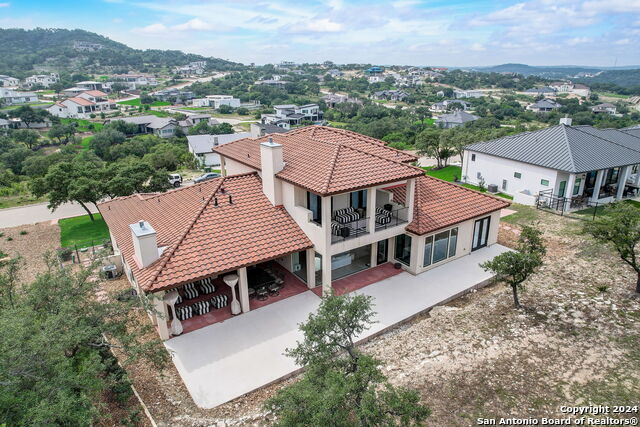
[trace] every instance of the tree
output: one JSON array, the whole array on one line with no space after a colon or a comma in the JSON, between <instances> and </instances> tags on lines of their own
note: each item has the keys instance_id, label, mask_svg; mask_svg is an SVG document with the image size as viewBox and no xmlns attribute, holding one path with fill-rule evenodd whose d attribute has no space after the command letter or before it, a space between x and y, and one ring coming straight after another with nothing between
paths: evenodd
<instances>
[{"instance_id":1,"label":"tree","mask_svg":"<svg viewBox=\"0 0 640 427\"><path fill-rule=\"evenodd\" d=\"M265 404L267 408L273 408L278 417L278 424L285 426L310 425L342 425L347 426L400 425L421 424L429 415L431 410L420 403L419 393L411 390L393 387L381 371L379 361L355 348L354 339L367 329L374 316L371 306L371 297L363 295L348 296L330 296L323 299L316 313L310 315L307 321L299 326L305 337L294 349L287 350L288 356L293 357L297 364L306 368L301 380L278 391L276 395Z\"/></svg>"},{"instance_id":2,"label":"tree","mask_svg":"<svg viewBox=\"0 0 640 427\"><path fill-rule=\"evenodd\" d=\"M29 129L20 129L15 131L14 131L12 135L14 140L19 143L23 143L27 148L32 149L37 146L40 139L40 135L37 131Z\"/></svg>"},{"instance_id":3,"label":"tree","mask_svg":"<svg viewBox=\"0 0 640 427\"><path fill-rule=\"evenodd\" d=\"M0 388L0 422L10 425L88 425L101 424L111 416L104 405L106 395L121 405L130 399L132 392L125 374L109 351L113 347L117 347L125 363L138 359L149 361L155 368L161 368L167 359L167 355L158 340L144 341L142 335L151 333L152 325L136 321L139 299L104 291L102 282L94 279L97 264L87 267L60 269L56 260L50 257L46 260L49 268L32 282L15 286L16 262L0 265ZM123 421L111 419L107 424L129 424Z\"/></svg>"},{"instance_id":4,"label":"tree","mask_svg":"<svg viewBox=\"0 0 640 427\"><path fill-rule=\"evenodd\" d=\"M32 123L40 122L46 119L49 115L47 111L43 110L34 110L31 106L24 105L10 112L11 117L18 118L24 123L28 129Z\"/></svg>"},{"instance_id":5,"label":"tree","mask_svg":"<svg viewBox=\"0 0 640 427\"><path fill-rule=\"evenodd\" d=\"M158 169L154 167L149 163L133 157L130 157L110 164L106 172L107 180L105 186L105 192L111 197L126 196L134 193L147 192L154 192L165 191L171 187L168 178L168 172L164 169Z\"/></svg>"},{"instance_id":6,"label":"tree","mask_svg":"<svg viewBox=\"0 0 640 427\"><path fill-rule=\"evenodd\" d=\"M635 271L637 275L636 287L635 291L640 294L640 213L639 209L629 203L617 202L605 208L603 214L597 217L592 221L585 224L583 230L597 241L605 244L615 249L619 257Z\"/></svg>"},{"instance_id":7,"label":"tree","mask_svg":"<svg viewBox=\"0 0 640 427\"><path fill-rule=\"evenodd\" d=\"M519 237L517 251L508 251L496 256L492 260L479 264L486 271L490 271L496 275L497 280L504 282L512 288L515 308L521 308L518 296L518 290L522 288L523 284L543 263L543 258L546 253L540 230L530 226L524 226Z\"/></svg>"},{"instance_id":8,"label":"tree","mask_svg":"<svg viewBox=\"0 0 640 427\"><path fill-rule=\"evenodd\" d=\"M33 179L30 184L31 192L38 197L47 196L49 200L48 208L55 211L62 203L71 202L76 202L82 206L88 214L91 220L96 220L86 205L90 203L97 207L97 202L105 196L103 173L104 169L103 164L96 156L90 153L81 153L70 162L63 162L51 166L44 177Z\"/></svg>"},{"instance_id":9,"label":"tree","mask_svg":"<svg viewBox=\"0 0 640 427\"><path fill-rule=\"evenodd\" d=\"M100 132L94 135L89 144L92 150L101 158L106 159L108 158L111 147L123 143L126 139L125 133L109 128L108 129L104 129Z\"/></svg>"},{"instance_id":10,"label":"tree","mask_svg":"<svg viewBox=\"0 0 640 427\"><path fill-rule=\"evenodd\" d=\"M425 129L416 136L415 146L419 155L426 155L435 158L437 163L437 169L446 166L448 159L452 156L453 152L452 147L448 145L448 141L441 137L441 131L434 129Z\"/></svg>"},{"instance_id":11,"label":"tree","mask_svg":"<svg viewBox=\"0 0 640 427\"><path fill-rule=\"evenodd\" d=\"M50 139L54 139L58 141L58 144L67 143L72 139L76 132L76 128L73 124L69 123L67 124L56 124L52 126L47 135Z\"/></svg>"}]
</instances>

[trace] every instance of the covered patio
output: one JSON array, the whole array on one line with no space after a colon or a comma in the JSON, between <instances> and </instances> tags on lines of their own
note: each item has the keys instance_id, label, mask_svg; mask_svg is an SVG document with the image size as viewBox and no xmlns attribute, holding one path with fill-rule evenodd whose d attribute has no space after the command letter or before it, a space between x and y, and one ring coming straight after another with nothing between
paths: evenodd
<instances>
[{"instance_id":1,"label":"covered patio","mask_svg":"<svg viewBox=\"0 0 640 427\"><path fill-rule=\"evenodd\" d=\"M176 367L195 403L202 408L212 408L295 373L299 368L292 360L284 355L284 349L293 347L303 337L297 325L306 320L311 313L315 312L322 299L312 291L307 291L240 316L236 316L223 323L217 323L164 342L171 354ZM365 340L423 312L436 305L444 303L474 288L485 285L493 276L481 269L478 265L509 249L496 244L479 250L416 276L403 271L359 288L355 292L373 297L375 316L375 323L357 339ZM366 283L361 276L353 275L342 280L359 280L360 284ZM386 267L382 264L377 271L384 272Z\"/></svg>"}]
</instances>

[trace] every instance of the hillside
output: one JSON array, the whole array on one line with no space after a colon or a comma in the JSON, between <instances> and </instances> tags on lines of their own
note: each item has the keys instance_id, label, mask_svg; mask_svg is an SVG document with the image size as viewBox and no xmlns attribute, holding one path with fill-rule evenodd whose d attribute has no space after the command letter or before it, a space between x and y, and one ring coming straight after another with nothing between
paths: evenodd
<instances>
[{"instance_id":1,"label":"hillside","mask_svg":"<svg viewBox=\"0 0 640 427\"><path fill-rule=\"evenodd\" d=\"M609 70L603 71L592 77L586 77L576 80L589 85L597 83L606 84L612 84L627 88L640 86L640 69L633 69L631 70Z\"/></svg>"},{"instance_id":2,"label":"hillside","mask_svg":"<svg viewBox=\"0 0 640 427\"><path fill-rule=\"evenodd\" d=\"M87 73L140 71L142 72L153 71L185 64L194 61L207 60L209 70L225 70L241 68L243 65L215 58L206 58L202 56L173 50L137 50L100 35L83 30L45 29L38 28L33 30L15 29L0 29L0 74L6 74L21 78L40 70L62 71Z\"/></svg>"}]
</instances>

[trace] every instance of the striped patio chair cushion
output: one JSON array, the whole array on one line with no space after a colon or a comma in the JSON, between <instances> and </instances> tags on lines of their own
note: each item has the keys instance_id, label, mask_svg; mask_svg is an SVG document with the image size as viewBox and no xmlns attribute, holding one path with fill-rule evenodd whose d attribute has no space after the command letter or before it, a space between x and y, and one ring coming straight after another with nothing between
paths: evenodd
<instances>
[{"instance_id":1,"label":"striped patio chair cushion","mask_svg":"<svg viewBox=\"0 0 640 427\"><path fill-rule=\"evenodd\" d=\"M211 282L209 279L208 283L205 278L200 285L200 289L203 295L204 294L211 294L215 292L215 287Z\"/></svg>"},{"instance_id":2,"label":"striped patio chair cushion","mask_svg":"<svg viewBox=\"0 0 640 427\"><path fill-rule=\"evenodd\" d=\"M391 216L391 212L385 209L380 207L376 207L376 214L379 215L385 215L390 217Z\"/></svg>"},{"instance_id":3,"label":"striped patio chair cushion","mask_svg":"<svg viewBox=\"0 0 640 427\"><path fill-rule=\"evenodd\" d=\"M185 298L190 300L195 298L199 296L199 293L195 287L193 288L185 289Z\"/></svg>"},{"instance_id":4,"label":"striped patio chair cushion","mask_svg":"<svg viewBox=\"0 0 640 427\"><path fill-rule=\"evenodd\" d=\"M383 225L389 224L391 221L391 216L390 216L383 214L379 214L377 215L376 216L376 223Z\"/></svg>"},{"instance_id":5,"label":"striped patio chair cushion","mask_svg":"<svg viewBox=\"0 0 640 427\"><path fill-rule=\"evenodd\" d=\"M339 236L340 234L340 229L342 228L340 224L338 222L332 221L331 226L332 234Z\"/></svg>"}]
</instances>

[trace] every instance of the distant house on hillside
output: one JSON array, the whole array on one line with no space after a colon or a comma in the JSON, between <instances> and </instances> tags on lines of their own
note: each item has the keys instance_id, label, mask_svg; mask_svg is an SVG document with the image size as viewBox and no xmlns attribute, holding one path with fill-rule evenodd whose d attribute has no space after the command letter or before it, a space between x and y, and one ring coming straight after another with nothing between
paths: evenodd
<instances>
[{"instance_id":1,"label":"distant house on hillside","mask_svg":"<svg viewBox=\"0 0 640 427\"><path fill-rule=\"evenodd\" d=\"M56 73L49 73L51 74L33 75L26 78L25 81L24 86L28 88L32 88L36 86L40 86L46 88L48 88L59 81L59 75Z\"/></svg>"},{"instance_id":2,"label":"distant house on hillside","mask_svg":"<svg viewBox=\"0 0 640 427\"><path fill-rule=\"evenodd\" d=\"M222 105L227 105L234 108L238 108L241 104L241 100L230 95L209 95L203 98L192 99L192 105L195 107L211 107L217 109Z\"/></svg>"},{"instance_id":3,"label":"distant house on hillside","mask_svg":"<svg viewBox=\"0 0 640 427\"><path fill-rule=\"evenodd\" d=\"M313 122L315 123L323 121L323 112L317 104L310 104L299 106L292 104L285 104L283 105L274 105L274 114L262 114L261 121L264 124L273 124L288 129L292 126L299 125L305 122Z\"/></svg>"},{"instance_id":4,"label":"distant house on hillside","mask_svg":"<svg viewBox=\"0 0 640 427\"><path fill-rule=\"evenodd\" d=\"M439 102L435 103L430 106L430 111L435 112L445 112L451 110L467 110L471 108L471 106L468 102L460 100L446 100Z\"/></svg>"},{"instance_id":5,"label":"distant house on hillside","mask_svg":"<svg viewBox=\"0 0 640 427\"><path fill-rule=\"evenodd\" d=\"M177 131L187 132L191 127L203 120L207 120L212 123L211 115L193 115L184 120L179 121L171 117L163 118L152 115L139 116L120 118L115 118L104 121L106 125L117 121L122 121L126 123L132 123L138 126L136 134L153 134L165 138L170 138L176 136ZM213 124L218 123L214 119Z\"/></svg>"},{"instance_id":6,"label":"distant house on hillside","mask_svg":"<svg viewBox=\"0 0 640 427\"><path fill-rule=\"evenodd\" d=\"M381 91L377 91L372 94L371 98L378 100L400 101L404 101L409 95L408 93L402 90L385 90Z\"/></svg>"},{"instance_id":7,"label":"distant house on hillside","mask_svg":"<svg viewBox=\"0 0 640 427\"><path fill-rule=\"evenodd\" d=\"M527 106L528 110L538 113L545 113L560 109L563 106L551 99L545 98Z\"/></svg>"},{"instance_id":8,"label":"distant house on hillside","mask_svg":"<svg viewBox=\"0 0 640 427\"><path fill-rule=\"evenodd\" d=\"M536 88L532 88L525 91L524 93L531 96L545 96L543 97L550 96L556 96L557 94L557 90L548 86L544 86L546 87Z\"/></svg>"},{"instance_id":9,"label":"distant house on hillside","mask_svg":"<svg viewBox=\"0 0 640 427\"><path fill-rule=\"evenodd\" d=\"M468 113L464 111L456 111L449 114L445 114L437 118L435 121L436 126L443 128L451 128L463 126L465 124L479 119L479 117L475 115Z\"/></svg>"},{"instance_id":10,"label":"distant house on hillside","mask_svg":"<svg viewBox=\"0 0 640 427\"><path fill-rule=\"evenodd\" d=\"M143 74L118 74L111 76L111 84L116 83L121 83L125 85L128 90L136 90L141 87L152 86L157 86L158 83L155 76Z\"/></svg>"},{"instance_id":11,"label":"distant house on hillside","mask_svg":"<svg viewBox=\"0 0 640 427\"><path fill-rule=\"evenodd\" d=\"M454 90L454 96L459 99L462 98L479 98L485 96L485 95L486 94L479 90Z\"/></svg>"},{"instance_id":12,"label":"distant house on hillside","mask_svg":"<svg viewBox=\"0 0 640 427\"><path fill-rule=\"evenodd\" d=\"M15 78L5 75L0 75L0 87L9 88L14 88L19 86L19 79Z\"/></svg>"},{"instance_id":13,"label":"distant house on hillside","mask_svg":"<svg viewBox=\"0 0 640 427\"><path fill-rule=\"evenodd\" d=\"M575 84L570 81L560 81L554 82L548 86L554 89L559 93L568 93L573 94L584 97L589 97L590 93L590 88L583 84Z\"/></svg>"},{"instance_id":14,"label":"distant house on hillside","mask_svg":"<svg viewBox=\"0 0 640 427\"><path fill-rule=\"evenodd\" d=\"M269 124L255 123L251 123L250 128L251 138L258 138L267 135L275 133L285 133L289 130L276 125Z\"/></svg>"},{"instance_id":15,"label":"distant house on hillside","mask_svg":"<svg viewBox=\"0 0 640 427\"><path fill-rule=\"evenodd\" d=\"M591 108L592 112L596 114L599 114L604 113L612 115L616 114L617 110L616 106L610 103L601 103Z\"/></svg>"},{"instance_id":16,"label":"distant house on hillside","mask_svg":"<svg viewBox=\"0 0 640 427\"><path fill-rule=\"evenodd\" d=\"M254 83L254 85L264 85L277 87L281 87L283 88L289 82L284 80L266 79L264 80L259 80Z\"/></svg>"},{"instance_id":17,"label":"distant house on hillside","mask_svg":"<svg viewBox=\"0 0 640 427\"><path fill-rule=\"evenodd\" d=\"M152 97L160 101L167 102L176 103L180 103L184 104L191 100L195 98L194 92L187 90L183 90L175 88L170 88L150 93Z\"/></svg>"}]
</instances>

